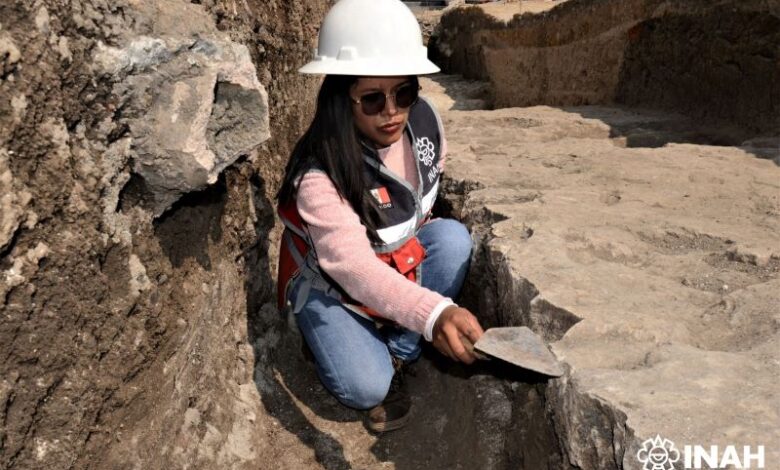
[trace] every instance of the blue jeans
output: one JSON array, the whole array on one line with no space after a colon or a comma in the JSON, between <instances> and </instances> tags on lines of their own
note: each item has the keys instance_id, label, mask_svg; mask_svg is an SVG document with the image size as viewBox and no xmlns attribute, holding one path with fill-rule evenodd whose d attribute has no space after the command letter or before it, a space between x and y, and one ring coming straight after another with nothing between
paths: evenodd
<instances>
[{"instance_id":1,"label":"blue jeans","mask_svg":"<svg viewBox=\"0 0 780 470\"><path fill-rule=\"evenodd\" d=\"M391 360L391 355L406 361L413 361L419 357L421 335L398 326L391 326L378 329L375 323L364 318L347 309L338 301L313 288L304 306L296 316L297 323L315 358L318 374L325 387L343 404L358 409L368 409L382 402L387 394L394 371ZM453 299L459 292L466 276L472 248L472 242L469 232L461 223L450 219L436 219L423 226L418 233L418 239L426 250L426 257L421 266L421 285ZM293 288L289 298L294 298L297 288Z\"/></svg>"}]
</instances>

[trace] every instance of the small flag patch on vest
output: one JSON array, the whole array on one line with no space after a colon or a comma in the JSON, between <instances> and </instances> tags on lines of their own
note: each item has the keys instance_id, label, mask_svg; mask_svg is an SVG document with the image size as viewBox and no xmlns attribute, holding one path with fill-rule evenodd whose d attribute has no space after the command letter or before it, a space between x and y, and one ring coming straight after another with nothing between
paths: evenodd
<instances>
[{"instance_id":1,"label":"small flag patch on vest","mask_svg":"<svg viewBox=\"0 0 780 470\"><path fill-rule=\"evenodd\" d=\"M387 208L392 207L390 199L389 194L386 187L379 187L381 188L371 189L371 193L380 205L380 208L386 209Z\"/></svg>"}]
</instances>

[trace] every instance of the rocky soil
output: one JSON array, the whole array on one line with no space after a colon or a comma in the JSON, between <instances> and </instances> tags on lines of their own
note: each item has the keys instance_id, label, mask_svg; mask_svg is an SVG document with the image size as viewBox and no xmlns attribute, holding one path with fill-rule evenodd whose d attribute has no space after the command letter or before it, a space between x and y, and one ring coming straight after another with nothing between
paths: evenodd
<instances>
[{"instance_id":1,"label":"rocky soil","mask_svg":"<svg viewBox=\"0 0 780 470\"><path fill-rule=\"evenodd\" d=\"M780 41L780 1L774 0L676 2L664 0L571 0L564 3L546 2L557 7L537 15L516 4L457 8L444 15L431 43L433 56L445 71L491 82L492 102L496 107L525 106L544 104L558 106L612 104L660 108L739 128L729 136L734 144L765 133L775 136L780 130L778 115L780 68L777 45Z\"/></svg>"},{"instance_id":2,"label":"rocky soil","mask_svg":"<svg viewBox=\"0 0 780 470\"><path fill-rule=\"evenodd\" d=\"M287 154L310 117L318 80L294 73L307 59L328 2L83 0L67 3L40 0L0 4L0 353L0 469L459 468L589 469L640 468L634 456L642 440L658 433L678 443L767 445L767 461L778 462L778 381L780 177L777 134L754 117L778 117L752 98L771 80L755 85L751 68L742 69L750 92L731 94L739 112L715 115L729 125L713 126L667 111L611 106L491 108L498 103L496 81L474 82L443 74L423 81L424 91L441 109L450 146L445 188L437 212L464 220L472 229L477 249L462 300L489 325L527 324L544 335L567 366L567 376L553 381L497 363L455 367L429 349L413 371L414 420L406 429L379 437L365 431L359 413L342 407L322 388L300 351L300 336L272 303L278 230L271 204ZM619 2L572 0L572 12L607 11ZM558 9L519 25L576 23ZM671 35L679 30L655 9L646 18ZM484 7L496 22L507 8L537 8L531 3ZM642 29L638 34L644 51L663 51ZM771 13L750 24L760 32L777 18ZM738 8L740 22L755 5L775 8L769 0ZM740 55L747 43L739 38L724 48ZM485 60L469 55L478 72ZM454 5L446 15L466 14ZM700 117L696 107L679 108ZM671 97L661 108L678 106Z\"/></svg>"},{"instance_id":3,"label":"rocky soil","mask_svg":"<svg viewBox=\"0 0 780 470\"><path fill-rule=\"evenodd\" d=\"M274 321L278 313L259 310L273 292L269 246L275 246L271 200L287 153L312 110L317 80L296 75L295 66L306 61L328 2L234 1L165 2L84 0L75 2L23 1L0 3L0 314L0 468L257 468L272 451L266 435L272 433L252 377L256 360L253 345L264 314Z\"/></svg>"},{"instance_id":4,"label":"rocky soil","mask_svg":"<svg viewBox=\"0 0 780 470\"><path fill-rule=\"evenodd\" d=\"M438 96L440 108L451 108L445 115L451 153L448 167L450 211L471 224L480 249L472 269L471 305L492 325L527 325L545 336L569 370L564 378L549 381L543 396L565 463L582 469L642 468L635 456L643 441L658 434L679 444L748 445L767 445L767 462L778 462L780 453L769 444L780 439L780 410L776 388L780 385L780 192L780 169L776 161L758 158L747 148L691 144L689 135L703 139L696 123L682 116L627 108L588 107L554 108L542 106L481 111L470 109L484 91L444 75L422 85L432 92L448 92Z\"/></svg>"}]
</instances>

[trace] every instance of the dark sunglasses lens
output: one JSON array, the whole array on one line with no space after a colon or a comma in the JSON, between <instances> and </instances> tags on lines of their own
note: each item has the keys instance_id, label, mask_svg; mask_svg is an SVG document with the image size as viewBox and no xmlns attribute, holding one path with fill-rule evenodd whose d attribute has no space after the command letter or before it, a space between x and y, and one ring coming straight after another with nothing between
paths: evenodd
<instances>
[{"instance_id":1,"label":"dark sunglasses lens","mask_svg":"<svg viewBox=\"0 0 780 470\"><path fill-rule=\"evenodd\" d=\"M411 85L404 85L397 90L395 96L395 101L397 106L401 108L406 108L412 105L417 100L418 96L418 89Z\"/></svg>"},{"instance_id":2,"label":"dark sunglasses lens","mask_svg":"<svg viewBox=\"0 0 780 470\"><path fill-rule=\"evenodd\" d=\"M380 112L384 109L385 105L385 95L380 92L376 92L363 95L360 99L361 103L363 112L368 115L376 114Z\"/></svg>"}]
</instances>

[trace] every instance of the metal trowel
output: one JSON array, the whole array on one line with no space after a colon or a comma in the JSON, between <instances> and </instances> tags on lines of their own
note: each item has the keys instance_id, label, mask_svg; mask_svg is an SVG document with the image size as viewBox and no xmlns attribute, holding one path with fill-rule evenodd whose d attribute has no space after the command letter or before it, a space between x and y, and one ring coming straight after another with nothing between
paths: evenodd
<instances>
[{"instance_id":1,"label":"metal trowel","mask_svg":"<svg viewBox=\"0 0 780 470\"><path fill-rule=\"evenodd\" d=\"M478 359L487 359L494 357L523 368L553 377L561 377L564 373L563 368L541 337L526 327L498 327L488 329L473 346L467 339L463 338L464 345L471 350Z\"/></svg>"}]
</instances>

